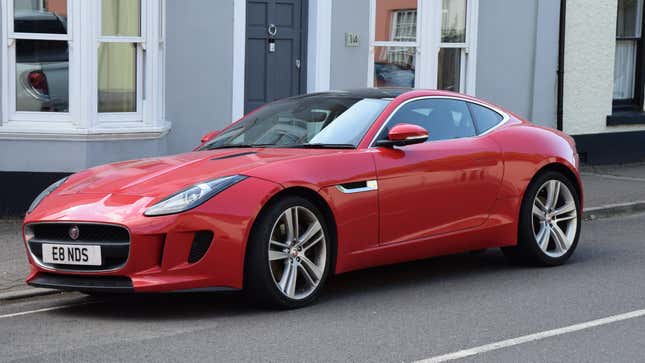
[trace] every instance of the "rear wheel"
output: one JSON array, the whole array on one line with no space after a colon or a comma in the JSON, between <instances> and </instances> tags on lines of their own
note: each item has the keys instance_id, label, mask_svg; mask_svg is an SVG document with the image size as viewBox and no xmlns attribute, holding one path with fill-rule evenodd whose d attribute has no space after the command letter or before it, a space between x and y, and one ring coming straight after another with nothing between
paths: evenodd
<instances>
[{"instance_id":1,"label":"rear wheel","mask_svg":"<svg viewBox=\"0 0 645 363\"><path fill-rule=\"evenodd\" d=\"M504 253L512 262L527 263L545 266L554 266L562 264L568 260L575 250L579 239L581 220L580 201L579 196L571 181L561 174L556 172L546 172L535 179L528 188L521 206L519 226L519 238L517 247L503 248Z\"/></svg>"},{"instance_id":2,"label":"rear wheel","mask_svg":"<svg viewBox=\"0 0 645 363\"><path fill-rule=\"evenodd\" d=\"M316 206L304 198L294 196L282 199L272 205L260 215L249 242L246 266L246 291L250 298L278 308L296 308L308 305L316 300L329 273L330 265L331 247L328 230L324 218Z\"/></svg>"}]
</instances>

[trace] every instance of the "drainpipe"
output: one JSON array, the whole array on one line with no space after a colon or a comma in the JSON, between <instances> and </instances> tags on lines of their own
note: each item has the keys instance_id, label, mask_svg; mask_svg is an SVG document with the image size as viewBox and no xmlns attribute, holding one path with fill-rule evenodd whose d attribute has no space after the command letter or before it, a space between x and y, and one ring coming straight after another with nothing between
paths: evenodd
<instances>
[{"instance_id":1,"label":"drainpipe","mask_svg":"<svg viewBox=\"0 0 645 363\"><path fill-rule=\"evenodd\" d=\"M559 38L558 63L557 76L558 81L557 86L557 130L563 130L563 104L564 82L564 69L565 47L565 37L566 15L566 0L561 0L560 3Z\"/></svg>"}]
</instances>

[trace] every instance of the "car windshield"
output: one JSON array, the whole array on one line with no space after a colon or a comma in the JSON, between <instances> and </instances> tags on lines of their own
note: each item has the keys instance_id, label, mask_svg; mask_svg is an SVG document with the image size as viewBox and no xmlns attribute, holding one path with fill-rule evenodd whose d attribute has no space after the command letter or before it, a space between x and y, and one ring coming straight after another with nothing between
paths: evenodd
<instances>
[{"instance_id":1,"label":"car windshield","mask_svg":"<svg viewBox=\"0 0 645 363\"><path fill-rule=\"evenodd\" d=\"M390 101L381 99L359 98L340 95L317 95L286 99L268 104L227 129L211 141L201 147L202 151L222 148L251 147L356 148L368 130Z\"/></svg>"}]
</instances>

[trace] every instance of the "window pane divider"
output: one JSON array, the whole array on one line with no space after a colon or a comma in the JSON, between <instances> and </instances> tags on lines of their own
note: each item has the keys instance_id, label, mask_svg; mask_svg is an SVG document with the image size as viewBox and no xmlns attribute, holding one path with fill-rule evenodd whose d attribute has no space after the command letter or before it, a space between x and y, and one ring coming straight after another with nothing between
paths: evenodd
<instances>
[{"instance_id":1,"label":"window pane divider","mask_svg":"<svg viewBox=\"0 0 645 363\"><path fill-rule=\"evenodd\" d=\"M8 37L10 39L34 40L42 40L63 41L67 41L71 40L70 34L58 34L36 33L10 33Z\"/></svg>"},{"instance_id":2,"label":"window pane divider","mask_svg":"<svg viewBox=\"0 0 645 363\"><path fill-rule=\"evenodd\" d=\"M135 37L115 36L100 36L102 37L98 37L98 41L102 43L144 43L146 38L142 37Z\"/></svg>"},{"instance_id":3,"label":"window pane divider","mask_svg":"<svg viewBox=\"0 0 645 363\"><path fill-rule=\"evenodd\" d=\"M467 43L440 43L439 46L441 48L468 48Z\"/></svg>"},{"instance_id":4,"label":"window pane divider","mask_svg":"<svg viewBox=\"0 0 645 363\"><path fill-rule=\"evenodd\" d=\"M418 47L418 42L406 42L386 41L375 41L370 44L374 47Z\"/></svg>"}]
</instances>

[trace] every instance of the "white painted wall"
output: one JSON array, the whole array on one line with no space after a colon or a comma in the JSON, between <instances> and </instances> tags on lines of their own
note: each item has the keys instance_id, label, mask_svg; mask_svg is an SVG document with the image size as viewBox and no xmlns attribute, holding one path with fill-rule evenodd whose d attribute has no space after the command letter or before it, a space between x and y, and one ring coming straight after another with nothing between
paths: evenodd
<instances>
[{"instance_id":1,"label":"white painted wall","mask_svg":"<svg viewBox=\"0 0 645 363\"><path fill-rule=\"evenodd\" d=\"M563 108L564 113L563 120L564 131L573 135L641 130L645 130L644 126L606 126L606 117L612 113L613 86L617 0L594 0L591 5L590 0L567 0L565 50L565 62Z\"/></svg>"}]
</instances>

